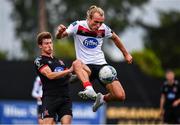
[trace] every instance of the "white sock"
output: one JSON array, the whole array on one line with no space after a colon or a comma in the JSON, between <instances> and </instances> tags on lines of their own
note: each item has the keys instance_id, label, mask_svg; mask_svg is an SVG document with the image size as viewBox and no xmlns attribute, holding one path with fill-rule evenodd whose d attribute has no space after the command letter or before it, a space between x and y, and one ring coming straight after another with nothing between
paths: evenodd
<instances>
[{"instance_id":1,"label":"white sock","mask_svg":"<svg viewBox=\"0 0 180 125\"><path fill-rule=\"evenodd\" d=\"M93 87L92 86L88 86L84 89L88 89L94 91Z\"/></svg>"},{"instance_id":2,"label":"white sock","mask_svg":"<svg viewBox=\"0 0 180 125\"><path fill-rule=\"evenodd\" d=\"M102 95L102 97L100 101L100 102L105 103L104 96L106 95Z\"/></svg>"}]
</instances>

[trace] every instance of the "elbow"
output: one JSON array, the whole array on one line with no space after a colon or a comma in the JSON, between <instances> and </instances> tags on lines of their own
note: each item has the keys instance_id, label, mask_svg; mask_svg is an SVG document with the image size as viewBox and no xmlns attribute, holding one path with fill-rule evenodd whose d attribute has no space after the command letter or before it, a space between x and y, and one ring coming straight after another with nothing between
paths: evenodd
<instances>
[{"instance_id":1,"label":"elbow","mask_svg":"<svg viewBox=\"0 0 180 125\"><path fill-rule=\"evenodd\" d=\"M124 101L126 98L125 94L118 97L119 102L120 101Z\"/></svg>"},{"instance_id":2,"label":"elbow","mask_svg":"<svg viewBox=\"0 0 180 125\"><path fill-rule=\"evenodd\" d=\"M55 77L49 76L48 75L48 79L51 80L55 79Z\"/></svg>"},{"instance_id":3,"label":"elbow","mask_svg":"<svg viewBox=\"0 0 180 125\"><path fill-rule=\"evenodd\" d=\"M50 80L56 79L55 78L55 76L50 74L49 73L46 77Z\"/></svg>"}]
</instances>

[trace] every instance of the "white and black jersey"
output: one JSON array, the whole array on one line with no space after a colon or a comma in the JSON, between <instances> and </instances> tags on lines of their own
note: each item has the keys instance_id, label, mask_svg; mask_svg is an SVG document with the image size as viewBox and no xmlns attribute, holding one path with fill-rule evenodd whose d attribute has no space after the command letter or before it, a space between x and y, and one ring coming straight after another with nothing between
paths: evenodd
<instances>
[{"instance_id":1,"label":"white and black jersey","mask_svg":"<svg viewBox=\"0 0 180 125\"><path fill-rule=\"evenodd\" d=\"M104 24L102 24L100 28L96 31L91 31L88 26L87 21L88 20L84 20L80 21L76 21L71 24L70 25L66 30L66 33L67 31L68 35L72 35L74 37L76 54L76 58L80 60L85 64L91 64L100 65L107 64L106 60L105 59L104 54L101 48L103 43L103 39L112 37L112 31L109 27Z\"/></svg>"}]
</instances>

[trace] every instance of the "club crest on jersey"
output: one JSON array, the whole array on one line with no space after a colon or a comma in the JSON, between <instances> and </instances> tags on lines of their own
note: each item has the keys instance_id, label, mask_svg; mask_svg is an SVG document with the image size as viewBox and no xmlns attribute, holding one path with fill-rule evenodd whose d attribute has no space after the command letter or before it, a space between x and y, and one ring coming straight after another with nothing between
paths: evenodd
<instances>
[{"instance_id":1,"label":"club crest on jersey","mask_svg":"<svg viewBox=\"0 0 180 125\"><path fill-rule=\"evenodd\" d=\"M59 60L59 62L61 65L65 65L63 61Z\"/></svg>"},{"instance_id":2,"label":"club crest on jersey","mask_svg":"<svg viewBox=\"0 0 180 125\"><path fill-rule=\"evenodd\" d=\"M92 38L88 38L83 41L83 45L88 48L92 49L98 46L98 42L97 39Z\"/></svg>"},{"instance_id":3,"label":"club crest on jersey","mask_svg":"<svg viewBox=\"0 0 180 125\"><path fill-rule=\"evenodd\" d=\"M41 58L39 57L37 57L34 62L38 68L39 67L41 66L40 63Z\"/></svg>"},{"instance_id":4,"label":"club crest on jersey","mask_svg":"<svg viewBox=\"0 0 180 125\"><path fill-rule=\"evenodd\" d=\"M48 61L49 64L53 63L51 62L53 61Z\"/></svg>"},{"instance_id":5,"label":"club crest on jersey","mask_svg":"<svg viewBox=\"0 0 180 125\"><path fill-rule=\"evenodd\" d=\"M64 70L64 68L62 67L57 67L53 70L56 72L59 72Z\"/></svg>"},{"instance_id":6,"label":"club crest on jersey","mask_svg":"<svg viewBox=\"0 0 180 125\"><path fill-rule=\"evenodd\" d=\"M103 32L97 32L97 37L100 38L103 36L102 33Z\"/></svg>"}]
</instances>

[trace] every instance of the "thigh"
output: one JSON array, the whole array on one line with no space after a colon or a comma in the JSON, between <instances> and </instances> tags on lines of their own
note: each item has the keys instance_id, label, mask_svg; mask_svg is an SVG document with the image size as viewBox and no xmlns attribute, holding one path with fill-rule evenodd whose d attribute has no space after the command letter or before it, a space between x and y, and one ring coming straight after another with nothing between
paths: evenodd
<instances>
[{"instance_id":1,"label":"thigh","mask_svg":"<svg viewBox=\"0 0 180 125\"><path fill-rule=\"evenodd\" d=\"M172 109L165 109L164 116L164 123L166 123L173 124L174 120L173 116Z\"/></svg>"},{"instance_id":2,"label":"thigh","mask_svg":"<svg viewBox=\"0 0 180 125\"><path fill-rule=\"evenodd\" d=\"M42 119L42 114L43 112L42 105L37 105L38 118L41 119Z\"/></svg>"},{"instance_id":3,"label":"thigh","mask_svg":"<svg viewBox=\"0 0 180 125\"><path fill-rule=\"evenodd\" d=\"M55 125L55 123L54 118L50 118L46 117L48 118L44 118L42 124L43 122L43 125L47 124L50 125Z\"/></svg>"},{"instance_id":4,"label":"thigh","mask_svg":"<svg viewBox=\"0 0 180 125\"><path fill-rule=\"evenodd\" d=\"M105 65L98 65L89 64L87 65L91 71L90 80L91 81L98 80L98 82L100 82L104 87L104 84L100 81L99 77L99 73L100 69ZM106 65L108 64L104 64Z\"/></svg>"},{"instance_id":5,"label":"thigh","mask_svg":"<svg viewBox=\"0 0 180 125\"><path fill-rule=\"evenodd\" d=\"M61 124L66 124L67 125L71 124L72 120L72 115L65 115L61 118L61 122L60 120Z\"/></svg>"},{"instance_id":6,"label":"thigh","mask_svg":"<svg viewBox=\"0 0 180 125\"><path fill-rule=\"evenodd\" d=\"M43 120L47 118L51 118L55 120L56 116L56 107L57 109L56 105L56 101L55 103L56 97L48 96L46 96L42 98L42 114Z\"/></svg>"},{"instance_id":7,"label":"thigh","mask_svg":"<svg viewBox=\"0 0 180 125\"><path fill-rule=\"evenodd\" d=\"M82 63L83 67L83 69L87 72L90 77L91 74L91 70L86 64Z\"/></svg>"},{"instance_id":8,"label":"thigh","mask_svg":"<svg viewBox=\"0 0 180 125\"><path fill-rule=\"evenodd\" d=\"M66 122L71 120L72 119L68 119L72 117L72 101L69 99L65 99L64 102L62 102L58 109L58 113L57 111L58 117L58 121L62 121ZM64 117L65 116L67 117Z\"/></svg>"},{"instance_id":9,"label":"thigh","mask_svg":"<svg viewBox=\"0 0 180 125\"><path fill-rule=\"evenodd\" d=\"M180 124L180 106L176 106L175 108L174 106L173 115L174 113L174 117L175 121L174 119L175 123L174 121L175 124Z\"/></svg>"}]
</instances>

